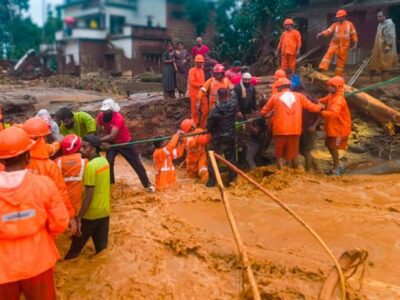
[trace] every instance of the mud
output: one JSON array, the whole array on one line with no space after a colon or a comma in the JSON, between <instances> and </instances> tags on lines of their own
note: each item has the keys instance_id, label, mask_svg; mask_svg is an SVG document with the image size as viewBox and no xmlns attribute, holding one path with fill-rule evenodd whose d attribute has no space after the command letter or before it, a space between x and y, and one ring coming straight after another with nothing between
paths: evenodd
<instances>
[{"instance_id":1,"label":"mud","mask_svg":"<svg viewBox=\"0 0 400 300\"><path fill-rule=\"evenodd\" d=\"M183 169L178 172L179 181L176 187L163 193L151 194L144 193L135 174L123 160L117 160L117 173L118 183L112 190L112 209L109 248L99 255L93 255L94 249L91 243L84 250L80 257L72 261L58 263L56 271L57 290L60 299L203 299L226 299L251 298L249 287L243 280L243 272L222 203L217 189L209 189L186 178ZM399 206L397 199L400 195L397 176L352 176L348 178L331 178L319 175L309 175L296 171L273 172L266 167L254 172L252 176L261 182L307 221L321 235L338 258L344 251L355 248L368 250L369 256L361 290L358 292L360 272L350 279L348 292L351 299L398 299L400 295L400 270L395 266L400 257L398 237L400 233ZM332 266L330 260L307 232L265 196L240 180L228 192L242 238L247 249L263 299L316 299L325 278ZM58 240L63 255L67 251L68 239L64 236ZM146 167L153 178L151 163L146 162Z\"/></svg>"}]
</instances>

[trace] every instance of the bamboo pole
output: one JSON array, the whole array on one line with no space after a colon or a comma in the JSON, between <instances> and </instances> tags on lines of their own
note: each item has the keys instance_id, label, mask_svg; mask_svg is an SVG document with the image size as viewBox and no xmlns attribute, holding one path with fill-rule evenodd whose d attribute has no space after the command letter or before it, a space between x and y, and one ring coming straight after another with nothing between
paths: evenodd
<instances>
[{"instance_id":1,"label":"bamboo pole","mask_svg":"<svg viewBox=\"0 0 400 300\"><path fill-rule=\"evenodd\" d=\"M305 227L323 248L333 262L337 270L339 275L339 279L341 290L341 299L346 300L346 292L345 279L342 270L338 261L332 252L326 244L318 234L299 216L291 209L282 202L274 195L268 191L262 186L253 179L246 174L231 163L219 155L213 153L216 158L228 166L232 170L241 176L249 182L261 190L265 194L269 197L282 208L291 215L291 216Z\"/></svg>"},{"instance_id":2,"label":"bamboo pole","mask_svg":"<svg viewBox=\"0 0 400 300\"><path fill-rule=\"evenodd\" d=\"M248 257L239 233L232 209L229 200L225 194L224 187L218 167L215 157L214 151L208 151L212 166L214 170L217 182L218 187L220 191L221 195L229 222L236 244L238 250L246 272L252 291L253 295L253 299L257 300L261 300L260 294L258 288Z\"/></svg>"}]
</instances>

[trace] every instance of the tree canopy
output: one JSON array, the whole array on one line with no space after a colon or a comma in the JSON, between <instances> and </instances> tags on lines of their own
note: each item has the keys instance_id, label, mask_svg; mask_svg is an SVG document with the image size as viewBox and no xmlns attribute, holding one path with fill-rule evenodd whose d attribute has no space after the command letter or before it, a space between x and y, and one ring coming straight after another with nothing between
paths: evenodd
<instances>
[{"instance_id":1,"label":"tree canopy","mask_svg":"<svg viewBox=\"0 0 400 300\"><path fill-rule=\"evenodd\" d=\"M267 54L279 35L282 22L289 10L295 8L295 0L245 0L241 1L223 0L217 1L216 17L217 27L216 48L217 54L219 59L226 59L230 60L239 59L248 64L254 63L263 54Z\"/></svg>"}]
</instances>

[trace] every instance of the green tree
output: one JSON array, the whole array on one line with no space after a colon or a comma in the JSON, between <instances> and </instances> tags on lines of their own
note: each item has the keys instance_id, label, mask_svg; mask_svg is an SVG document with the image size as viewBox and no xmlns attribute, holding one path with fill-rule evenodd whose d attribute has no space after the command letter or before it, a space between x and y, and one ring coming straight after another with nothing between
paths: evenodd
<instances>
[{"instance_id":1,"label":"green tree","mask_svg":"<svg viewBox=\"0 0 400 300\"><path fill-rule=\"evenodd\" d=\"M257 61L260 56L270 52L279 35L282 21L289 10L295 8L295 0L247 0L239 1L219 0L216 11L217 15L217 36L216 41L219 58L224 58L229 60L240 59L247 64L251 64Z\"/></svg>"},{"instance_id":2,"label":"green tree","mask_svg":"<svg viewBox=\"0 0 400 300\"><path fill-rule=\"evenodd\" d=\"M53 11L49 8L46 22L43 27L43 38L42 42L46 44L49 44L54 43L55 39L55 33L58 31L62 30L63 26L63 22L61 18L57 16L53 16Z\"/></svg>"},{"instance_id":3,"label":"green tree","mask_svg":"<svg viewBox=\"0 0 400 300\"><path fill-rule=\"evenodd\" d=\"M29 49L38 47L40 43L41 31L39 27L33 23L30 18L23 18L22 13L29 9L29 0L0 0L0 21L1 19L0 28L0 56L7 58L15 59L20 57Z\"/></svg>"},{"instance_id":4,"label":"green tree","mask_svg":"<svg viewBox=\"0 0 400 300\"><path fill-rule=\"evenodd\" d=\"M196 29L196 35L200 35L204 33L208 24L209 20L210 9L209 6L208 2L205 0L198 0L194 1L186 0L185 3L185 10L187 17L194 25Z\"/></svg>"}]
</instances>

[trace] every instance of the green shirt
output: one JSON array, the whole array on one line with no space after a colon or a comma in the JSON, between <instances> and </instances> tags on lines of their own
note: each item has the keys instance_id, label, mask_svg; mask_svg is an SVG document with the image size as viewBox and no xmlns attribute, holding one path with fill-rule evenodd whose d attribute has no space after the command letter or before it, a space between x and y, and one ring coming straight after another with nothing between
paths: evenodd
<instances>
[{"instance_id":1,"label":"green shirt","mask_svg":"<svg viewBox=\"0 0 400 300\"><path fill-rule=\"evenodd\" d=\"M97 157L89 161L85 169L84 176L84 185L87 186L94 187L94 191L92 199L90 204L83 218L91 220L102 218L109 216L110 212L110 167L106 158L102 157Z\"/></svg>"},{"instance_id":2,"label":"green shirt","mask_svg":"<svg viewBox=\"0 0 400 300\"><path fill-rule=\"evenodd\" d=\"M82 138L91 132L95 133L96 131L96 123L95 119L85 112L75 112L73 113L74 117L74 123L73 128L69 129L68 130L62 122L61 127L60 125L61 134L65 136L69 134L75 134Z\"/></svg>"}]
</instances>

